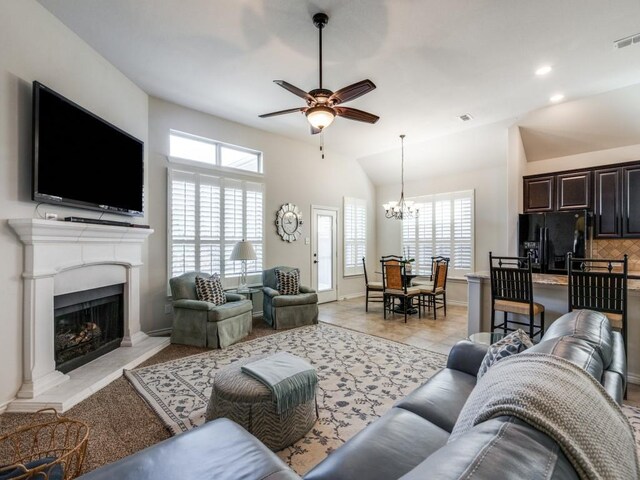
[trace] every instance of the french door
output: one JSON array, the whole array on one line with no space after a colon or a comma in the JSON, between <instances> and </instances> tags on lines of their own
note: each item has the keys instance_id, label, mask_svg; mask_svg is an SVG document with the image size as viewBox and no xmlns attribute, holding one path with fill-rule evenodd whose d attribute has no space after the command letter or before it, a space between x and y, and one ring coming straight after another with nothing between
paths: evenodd
<instances>
[{"instance_id":1,"label":"french door","mask_svg":"<svg viewBox=\"0 0 640 480\"><path fill-rule=\"evenodd\" d=\"M318 294L318 303L325 303L337 300L337 260L338 256L337 247L337 224L338 210L328 207L320 207L312 206L312 286Z\"/></svg>"}]
</instances>

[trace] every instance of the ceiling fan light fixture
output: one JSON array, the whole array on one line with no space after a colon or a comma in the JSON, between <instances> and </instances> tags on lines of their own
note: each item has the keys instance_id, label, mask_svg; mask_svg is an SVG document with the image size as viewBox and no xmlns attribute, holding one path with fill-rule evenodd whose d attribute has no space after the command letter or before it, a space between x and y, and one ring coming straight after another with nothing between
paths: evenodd
<instances>
[{"instance_id":1,"label":"ceiling fan light fixture","mask_svg":"<svg viewBox=\"0 0 640 480\"><path fill-rule=\"evenodd\" d=\"M333 121L335 117L335 112L332 108L324 106L316 106L308 109L305 114L310 125L315 128L321 130L326 127L330 125Z\"/></svg>"}]
</instances>

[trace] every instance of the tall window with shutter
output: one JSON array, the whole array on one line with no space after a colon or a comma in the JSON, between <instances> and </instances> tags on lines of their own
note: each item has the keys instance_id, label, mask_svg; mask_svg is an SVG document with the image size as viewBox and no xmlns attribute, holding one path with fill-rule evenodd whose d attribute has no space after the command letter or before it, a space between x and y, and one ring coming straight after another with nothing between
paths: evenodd
<instances>
[{"instance_id":1,"label":"tall window with shutter","mask_svg":"<svg viewBox=\"0 0 640 480\"><path fill-rule=\"evenodd\" d=\"M234 154L233 147L197 137L181 138L172 133L172 150L175 143L179 158L173 158L172 162L185 164L168 170L169 279L191 270L212 273L219 272L223 280L241 275L241 263L229 260L233 247L239 240L246 239L253 244L257 259L247 262L247 275L262 274L264 245L264 203L263 184L255 173L252 177L225 171L216 172L216 160L210 160L216 151L223 154L219 157L233 159L238 164L232 166L230 159L221 170L238 169L261 169L261 153L240 149ZM193 165L194 161L200 162L202 166ZM186 156L188 161L181 162Z\"/></svg>"},{"instance_id":2,"label":"tall window with shutter","mask_svg":"<svg viewBox=\"0 0 640 480\"><path fill-rule=\"evenodd\" d=\"M472 271L474 263L473 239L474 231L474 219L473 215L474 191L463 191L450 193L417 197L413 198L419 209L418 215L410 219L403 220L402 237L403 251L404 257L415 258L414 269L417 274L426 276L431 274L431 257L442 255L450 258L449 275L461 275Z\"/></svg>"},{"instance_id":3,"label":"tall window with shutter","mask_svg":"<svg viewBox=\"0 0 640 480\"><path fill-rule=\"evenodd\" d=\"M344 235L344 276L360 275L364 273L362 258L366 256L367 226L366 219L367 213L365 200L349 197L344 197L343 227Z\"/></svg>"}]
</instances>

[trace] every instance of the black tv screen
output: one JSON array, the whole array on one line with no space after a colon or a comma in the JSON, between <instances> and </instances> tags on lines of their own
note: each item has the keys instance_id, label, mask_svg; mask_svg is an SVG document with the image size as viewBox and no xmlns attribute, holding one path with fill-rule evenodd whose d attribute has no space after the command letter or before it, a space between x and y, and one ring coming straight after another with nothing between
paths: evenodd
<instances>
[{"instance_id":1,"label":"black tv screen","mask_svg":"<svg viewBox=\"0 0 640 480\"><path fill-rule=\"evenodd\" d=\"M143 215L143 191L144 143L36 81L33 85L33 188L32 197L35 201L134 216Z\"/></svg>"}]
</instances>

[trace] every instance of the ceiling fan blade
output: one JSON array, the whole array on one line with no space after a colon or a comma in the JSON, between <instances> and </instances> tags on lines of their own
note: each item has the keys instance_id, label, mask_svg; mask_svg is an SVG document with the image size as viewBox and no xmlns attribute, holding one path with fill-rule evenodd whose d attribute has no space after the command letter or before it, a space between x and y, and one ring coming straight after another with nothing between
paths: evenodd
<instances>
[{"instance_id":1,"label":"ceiling fan blade","mask_svg":"<svg viewBox=\"0 0 640 480\"><path fill-rule=\"evenodd\" d=\"M269 113L265 114L259 115L260 118L265 118L279 115L297 112L302 112L307 110L307 107L298 107L300 108L295 108L279 111Z\"/></svg>"},{"instance_id":2,"label":"ceiling fan blade","mask_svg":"<svg viewBox=\"0 0 640 480\"><path fill-rule=\"evenodd\" d=\"M362 111L357 109L346 107L334 107L335 112L336 110L337 115L348 119L353 120L374 124L379 120L379 117L370 113Z\"/></svg>"},{"instance_id":3,"label":"ceiling fan blade","mask_svg":"<svg viewBox=\"0 0 640 480\"><path fill-rule=\"evenodd\" d=\"M274 80L274 82L292 93L310 102L315 102L315 98L308 93L297 87L285 81L281 80Z\"/></svg>"},{"instance_id":4,"label":"ceiling fan blade","mask_svg":"<svg viewBox=\"0 0 640 480\"><path fill-rule=\"evenodd\" d=\"M310 127L310 132L312 135L319 134L322 130L312 126L311 124Z\"/></svg>"},{"instance_id":5,"label":"ceiling fan blade","mask_svg":"<svg viewBox=\"0 0 640 480\"><path fill-rule=\"evenodd\" d=\"M370 80L366 79L366 80L361 81L343 88L330 95L329 102L333 102L334 105L347 102L359 97L371 91L376 88L375 84Z\"/></svg>"}]
</instances>

